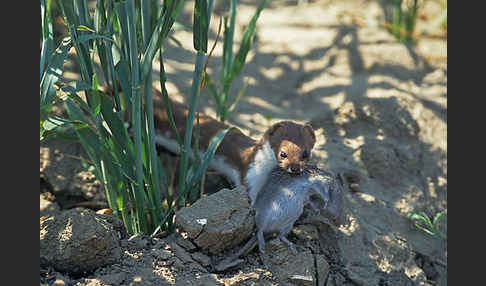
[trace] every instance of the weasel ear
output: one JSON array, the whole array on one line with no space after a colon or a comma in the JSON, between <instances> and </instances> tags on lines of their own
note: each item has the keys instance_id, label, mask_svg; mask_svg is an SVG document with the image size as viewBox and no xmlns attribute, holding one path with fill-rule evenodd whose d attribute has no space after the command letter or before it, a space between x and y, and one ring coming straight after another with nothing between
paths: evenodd
<instances>
[{"instance_id":1,"label":"weasel ear","mask_svg":"<svg viewBox=\"0 0 486 286\"><path fill-rule=\"evenodd\" d=\"M283 127L283 124L280 122L274 124L266 131L266 135L269 137L273 135L277 130Z\"/></svg>"},{"instance_id":2,"label":"weasel ear","mask_svg":"<svg viewBox=\"0 0 486 286\"><path fill-rule=\"evenodd\" d=\"M308 123L304 125L304 131L309 138L311 138L311 143L313 147L316 141L316 138L315 133L312 127L309 123Z\"/></svg>"}]
</instances>

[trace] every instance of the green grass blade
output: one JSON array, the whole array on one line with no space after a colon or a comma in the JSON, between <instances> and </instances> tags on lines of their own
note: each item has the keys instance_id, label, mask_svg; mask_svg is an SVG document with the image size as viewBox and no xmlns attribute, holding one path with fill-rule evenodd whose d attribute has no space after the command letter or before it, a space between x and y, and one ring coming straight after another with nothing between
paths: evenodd
<instances>
[{"instance_id":1,"label":"green grass blade","mask_svg":"<svg viewBox=\"0 0 486 286\"><path fill-rule=\"evenodd\" d=\"M141 16L142 36L143 44L144 48L146 48L149 42L151 33L151 9L150 4L151 6L150 0L141 0L140 4L141 6Z\"/></svg>"},{"instance_id":2,"label":"green grass blade","mask_svg":"<svg viewBox=\"0 0 486 286\"><path fill-rule=\"evenodd\" d=\"M195 0L194 13L193 36L193 45L195 50L207 53L208 31L209 27L208 10L207 0Z\"/></svg>"},{"instance_id":3,"label":"green grass blade","mask_svg":"<svg viewBox=\"0 0 486 286\"><path fill-rule=\"evenodd\" d=\"M68 83L64 86L60 88L63 92L70 93L74 94L80 91L85 91L91 89L91 86L86 83L82 81L75 81Z\"/></svg>"},{"instance_id":4,"label":"green grass blade","mask_svg":"<svg viewBox=\"0 0 486 286\"><path fill-rule=\"evenodd\" d=\"M225 117L221 120L224 122L230 115L233 111L243 95L244 95L245 92L247 87L248 87L248 83L246 81L243 86L238 93L236 98L232 104L230 106L225 113Z\"/></svg>"},{"instance_id":5,"label":"green grass blade","mask_svg":"<svg viewBox=\"0 0 486 286\"><path fill-rule=\"evenodd\" d=\"M118 35L122 38L120 39L121 43L121 47L123 47L123 49L119 51L122 53L122 57L120 58L127 59L127 62L130 56L129 55L129 49L128 51L129 46L128 33L127 13L125 5L127 3L119 2L115 2L115 7L118 23L119 28L119 32Z\"/></svg>"},{"instance_id":6,"label":"green grass blade","mask_svg":"<svg viewBox=\"0 0 486 286\"><path fill-rule=\"evenodd\" d=\"M93 65L90 57L89 50L92 45L92 38L88 42L78 43L78 37L84 35L85 31L79 31L75 28L80 25L93 26L87 18L87 5L83 0L63 1L57 1L57 2L62 12L65 21L68 27L76 52L76 56L78 60L78 63L81 74L81 78L91 84L91 80L93 73Z\"/></svg>"},{"instance_id":7,"label":"green grass blade","mask_svg":"<svg viewBox=\"0 0 486 286\"><path fill-rule=\"evenodd\" d=\"M184 199L186 195L187 189L185 189L185 177L187 173L189 159L189 155L191 150L192 132L193 132L194 118L197 100L199 96L200 90L200 85L202 74L204 62L204 54L198 50L196 57L195 69L194 71L191 96L189 102L189 109L187 118L186 122L186 126L184 138L184 148L181 153L181 158L179 167L178 194L178 206L183 206L185 203Z\"/></svg>"},{"instance_id":8,"label":"green grass blade","mask_svg":"<svg viewBox=\"0 0 486 286\"><path fill-rule=\"evenodd\" d=\"M158 47L160 46L162 34L162 28L166 17L165 13L164 16L159 19L150 39L145 49L145 51L142 57L141 62L142 78L145 78L151 71L152 64L153 58ZM172 0L173 3L176 0Z\"/></svg>"},{"instance_id":9,"label":"green grass blade","mask_svg":"<svg viewBox=\"0 0 486 286\"><path fill-rule=\"evenodd\" d=\"M112 41L107 41L105 45L105 51L104 53L106 58L105 62L108 67L107 70L107 84L113 88L113 94L115 101L115 105L118 112L121 112L122 109L120 99L118 92L118 84L116 79L115 64L113 50L117 51L121 50L115 45L114 47ZM106 23L105 28L106 26L106 33L110 36L110 40L114 36L113 32L112 21L112 10L113 6L111 0L108 0L107 5L107 17L105 17Z\"/></svg>"},{"instance_id":10,"label":"green grass blade","mask_svg":"<svg viewBox=\"0 0 486 286\"><path fill-rule=\"evenodd\" d=\"M90 159L93 163L99 174L101 174L100 167L98 163L100 156L99 156L101 151L100 149L101 143L98 139L97 135L89 128L86 120L80 108L68 97L64 102L65 107L68 114L70 118L73 122L81 122L77 124L73 124L74 128L80 139L81 143L86 151Z\"/></svg>"},{"instance_id":11,"label":"green grass blade","mask_svg":"<svg viewBox=\"0 0 486 286\"><path fill-rule=\"evenodd\" d=\"M176 38L172 35L169 35L168 38L169 39L180 48L183 48L183 46L181 42Z\"/></svg>"},{"instance_id":12,"label":"green grass blade","mask_svg":"<svg viewBox=\"0 0 486 286\"><path fill-rule=\"evenodd\" d=\"M152 215L152 223L157 226L162 219L161 215L162 213L160 192L161 188L159 180L159 170L157 162L158 155L155 144L155 135L152 92L152 74L150 71L144 79L144 100L146 115L145 119L146 131L146 147L148 150L146 151L148 160L147 165L147 180L151 182L150 188L148 192L148 196L151 207L150 208ZM142 34L143 44L145 48L148 46L151 33L151 19L150 0L143 0L141 4L142 30ZM150 65L150 70L152 70L152 66Z\"/></svg>"},{"instance_id":13,"label":"green grass blade","mask_svg":"<svg viewBox=\"0 0 486 286\"><path fill-rule=\"evenodd\" d=\"M205 77L205 86L208 93L211 97L216 106L217 114L220 114L220 112L219 112L222 106L222 101L219 93L216 86L212 80L209 74L206 74Z\"/></svg>"},{"instance_id":14,"label":"green grass blade","mask_svg":"<svg viewBox=\"0 0 486 286\"><path fill-rule=\"evenodd\" d=\"M101 34L93 33L91 34L87 34L81 35L77 38L77 42L80 43L86 43L94 39L100 39L110 41L114 43L116 46L116 44L114 41L114 40L107 36Z\"/></svg>"},{"instance_id":15,"label":"green grass blade","mask_svg":"<svg viewBox=\"0 0 486 286\"><path fill-rule=\"evenodd\" d=\"M166 10L161 18L160 17L150 39L150 41L147 46L141 61L141 70L142 78L145 78L148 73L151 72L151 65L156 52L159 47L161 42L166 38L172 26L175 21L181 6L182 0L172 0L163 2L169 2Z\"/></svg>"},{"instance_id":16,"label":"green grass blade","mask_svg":"<svg viewBox=\"0 0 486 286\"><path fill-rule=\"evenodd\" d=\"M165 72L162 54L162 49L161 47L159 51L160 67L160 73L159 73L161 89L162 98L165 109L171 129L172 129L176 136L176 139L180 146L184 143L183 142L181 138L175 123L173 115L169 101L168 94L165 84L167 80L166 74Z\"/></svg>"},{"instance_id":17,"label":"green grass blade","mask_svg":"<svg viewBox=\"0 0 486 286\"><path fill-rule=\"evenodd\" d=\"M199 147L200 132L199 111L196 114L196 121L195 130L194 143L192 151L192 163L190 167L186 176L186 185L188 181L192 181L197 170L201 164L200 148ZM191 204L197 200L198 194L198 180L194 186L189 185L185 187L188 191L188 195L186 199Z\"/></svg>"},{"instance_id":18,"label":"green grass blade","mask_svg":"<svg viewBox=\"0 0 486 286\"><path fill-rule=\"evenodd\" d=\"M195 165L199 165L201 162L200 153L199 155L200 145L200 127L199 112L197 112L196 115L195 135L193 150Z\"/></svg>"},{"instance_id":19,"label":"green grass blade","mask_svg":"<svg viewBox=\"0 0 486 286\"><path fill-rule=\"evenodd\" d=\"M143 153L142 138L142 127L141 120L142 116L140 86L140 77L137 40L136 27L136 20L135 5L134 0L130 0L118 6L120 11L125 11L126 18L123 24L127 25L128 59L130 63L130 76L131 80L130 97L132 101L132 107L131 114L132 126L134 133L135 166L136 180L137 184L133 187L133 194L135 206L134 229L138 232L147 232L147 226L143 211L145 205L144 200L143 166L142 151Z\"/></svg>"},{"instance_id":20,"label":"green grass blade","mask_svg":"<svg viewBox=\"0 0 486 286\"><path fill-rule=\"evenodd\" d=\"M417 221L415 220L421 221L425 224L427 225L431 225L430 219L428 217L425 213L421 212L420 214L418 213L412 213L409 215L409 219L413 221Z\"/></svg>"},{"instance_id":21,"label":"green grass blade","mask_svg":"<svg viewBox=\"0 0 486 286\"><path fill-rule=\"evenodd\" d=\"M40 60L40 80L41 80L47 65L48 65L49 59L49 58L52 54L53 45L53 41L47 39L42 42Z\"/></svg>"},{"instance_id":22,"label":"green grass blade","mask_svg":"<svg viewBox=\"0 0 486 286\"><path fill-rule=\"evenodd\" d=\"M167 204L170 206L172 201L170 195L168 191L169 187L169 183L167 177L165 168L163 166L161 161L159 157L157 157L157 163L159 167L158 169L160 170L159 175L159 179L162 183L162 190L161 190L164 196L164 200L165 198L167 200Z\"/></svg>"},{"instance_id":23,"label":"green grass blade","mask_svg":"<svg viewBox=\"0 0 486 286\"><path fill-rule=\"evenodd\" d=\"M402 4L402 0L393 0L393 4L394 6L393 11L393 15L392 32L397 39L401 39L400 28L401 28L402 18L402 7L401 9Z\"/></svg>"},{"instance_id":24,"label":"green grass blade","mask_svg":"<svg viewBox=\"0 0 486 286\"><path fill-rule=\"evenodd\" d=\"M191 190L187 188L187 184L186 177L188 173L188 166L192 137L193 133L194 119L197 104L199 99L203 69L204 69L205 57L202 51L197 51L196 56L195 67L193 77L191 95L189 101L189 109L187 119L184 140L184 148L181 153L181 158L179 167L178 194L176 205L180 207L186 203L187 193ZM209 17L212 10L213 1L210 1L209 6Z\"/></svg>"},{"instance_id":25,"label":"green grass blade","mask_svg":"<svg viewBox=\"0 0 486 286\"><path fill-rule=\"evenodd\" d=\"M105 121L110 129L113 139L122 149L126 151L126 155L130 161L133 161L133 152L134 148L124 123L121 119L119 115L113 111L114 109L113 100L109 97L105 95L101 95L101 112Z\"/></svg>"},{"instance_id":26,"label":"green grass blade","mask_svg":"<svg viewBox=\"0 0 486 286\"><path fill-rule=\"evenodd\" d=\"M56 0L57 5L60 9L62 13L65 20L66 25L78 26L80 23L78 17L75 15L73 5L74 7L74 1L70 1Z\"/></svg>"},{"instance_id":27,"label":"green grass blade","mask_svg":"<svg viewBox=\"0 0 486 286\"><path fill-rule=\"evenodd\" d=\"M105 32L106 29L107 19L106 15L108 15L105 9L105 2L107 1L101 0L97 0L96 4L96 8L94 12L94 20L93 20L95 31L97 31L101 33ZM109 6L110 4L111 3L106 4Z\"/></svg>"},{"instance_id":28,"label":"green grass blade","mask_svg":"<svg viewBox=\"0 0 486 286\"><path fill-rule=\"evenodd\" d=\"M230 0L229 21L229 26L228 23L228 17L225 17L224 24L224 30L223 35L224 33L223 54L223 61L222 78L227 78L231 70L233 54L232 50L233 46L234 30L235 23L236 13L237 0Z\"/></svg>"},{"instance_id":29,"label":"green grass blade","mask_svg":"<svg viewBox=\"0 0 486 286\"><path fill-rule=\"evenodd\" d=\"M416 213L411 213L408 217L414 224L417 228L430 235L435 236L434 229L434 227L428 216L425 213L421 212L420 214ZM421 222L423 226L420 224Z\"/></svg>"},{"instance_id":30,"label":"green grass blade","mask_svg":"<svg viewBox=\"0 0 486 286\"><path fill-rule=\"evenodd\" d=\"M199 181L203 174L207 169L210 163L213 158L216 151L222 141L228 132L237 128L233 127L230 127L221 131L212 138L209 146L208 147L201 160L201 163L197 170L194 174L190 181L186 182L189 189L194 188L197 181Z\"/></svg>"},{"instance_id":31,"label":"green grass blade","mask_svg":"<svg viewBox=\"0 0 486 286\"><path fill-rule=\"evenodd\" d=\"M107 160L103 160L100 162L101 172L101 181L105 189L106 193L106 195L109 206L110 209L113 210L115 216L119 218L118 211L118 206L117 199L116 201L117 196L113 191L113 186L110 186L110 183L106 175L110 173L110 171L106 169L105 162L110 162Z\"/></svg>"},{"instance_id":32,"label":"green grass blade","mask_svg":"<svg viewBox=\"0 0 486 286\"><path fill-rule=\"evenodd\" d=\"M223 92L219 91L215 84L212 81L211 77L207 73L205 76L205 85L207 89L207 91L215 106L216 112L217 115L220 121L224 122L226 110L227 108L225 105L225 100L226 102L225 96Z\"/></svg>"},{"instance_id":33,"label":"green grass blade","mask_svg":"<svg viewBox=\"0 0 486 286\"><path fill-rule=\"evenodd\" d=\"M75 93L82 90L87 91L91 90L91 87L84 82L77 82L73 84L75 85L66 86L61 89L69 94L65 97L61 99L65 100L69 98L70 99L74 101L89 117L94 118L95 116L95 110L90 106L86 103L87 102Z\"/></svg>"},{"instance_id":34,"label":"green grass blade","mask_svg":"<svg viewBox=\"0 0 486 286\"><path fill-rule=\"evenodd\" d=\"M194 121L194 116L200 93L202 76L205 59L203 52L197 51L191 91L191 96L189 102L189 109L186 123L186 127L184 137L184 147L181 151L181 159L179 167L178 193L177 204L179 206L184 206L187 191L185 179L187 172L192 136ZM208 20L208 26L209 28L210 17L213 6L213 1L209 1Z\"/></svg>"},{"instance_id":35,"label":"green grass blade","mask_svg":"<svg viewBox=\"0 0 486 286\"><path fill-rule=\"evenodd\" d=\"M86 0L74 0L74 12L78 17L78 24L88 26L92 26L91 20L89 14L88 8L88 4Z\"/></svg>"},{"instance_id":36,"label":"green grass blade","mask_svg":"<svg viewBox=\"0 0 486 286\"><path fill-rule=\"evenodd\" d=\"M133 106L131 95L131 83L130 70L128 62L124 59L120 59L118 63L115 67L116 77L117 77L120 84L120 88L121 88L126 110L132 111L132 104Z\"/></svg>"},{"instance_id":37,"label":"green grass blade","mask_svg":"<svg viewBox=\"0 0 486 286\"><path fill-rule=\"evenodd\" d=\"M54 130L54 129L63 127L69 124L73 124L78 123L71 120L67 120L63 118L57 117L59 116L53 116L55 117L50 117L45 120L43 124L43 128L47 131L49 131Z\"/></svg>"},{"instance_id":38,"label":"green grass blade","mask_svg":"<svg viewBox=\"0 0 486 286\"><path fill-rule=\"evenodd\" d=\"M233 63L231 67L231 71L225 79L225 86L229 84L233 79L235 77L240 73L252 44L256 33L256 23L262 10L263 10L266 0L262 0L256 10L252 18L249 23L246 27L244 31L240 47L234 59ZM224 90L227 92L227 89Z\"/></svg>"},{"instance_id":39,"label":"green grass blade","mask_svg":"<svg viewBox=\"0 0 486 286\"><path fill-rule=\"evenodd\" d=\"M41 10L41 29L42 45L40 59L40 78L41 80L46 67L49 63L49 59L52 55L54 47L53 34L52 22L51 9L52 5L51 0L40 0Z\"/></svg>"},{"instance_id":40,"label":"green grass blade","mask_svg":"<svg viewBox=\"0 0 486 286\"><path fill-rule=\"evenodd\" d=\"M440 212L438 213L434 216L433 223L434 226L437 226L438 223L441 218L444 217L445 213L444 212Z\"/></svg>"},{"instance_id":41,"label":"green grass blade","mask_svg":"<svg viewBox=\"0 0 486 286\"><path fill-rule=\"evenodd\" d=\"M40 82L40 117L41 121L45 120L52 105L52 101L56 95L56 90L54 85L62 76L64 68L64 63L66 59L68 53L72 46L72 41L67 37L63 39L63 40L59 47L57 48L53 57L46 69L46 71Z\"/></svg>"}]
</instances>

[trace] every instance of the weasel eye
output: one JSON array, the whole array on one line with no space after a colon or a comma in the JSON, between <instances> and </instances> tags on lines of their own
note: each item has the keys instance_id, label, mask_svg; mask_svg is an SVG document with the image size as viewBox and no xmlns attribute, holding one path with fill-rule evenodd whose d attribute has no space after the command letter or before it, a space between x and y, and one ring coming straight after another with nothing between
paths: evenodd
<instances>
[{"instance_id":1,"label":"weasel eye","mask_svg":"<svg viewBox=\"0 0 486 286\"><path fill-rule=\"evenodd\" d=\"M285 152L281 151L280 156L282 158L287 158L287 154Z\"/></svg>"},{"instance_id":2,"label":"weasel eye","mask_svg":"<svg viewBox=\"0 0 486 286\"><path fill-rule=\"evenodd\" d=\"M309 154L307 150L305 150L302 154L302 158L305 159L307 159L309 156Z\"/></svg>"}]
</instances>

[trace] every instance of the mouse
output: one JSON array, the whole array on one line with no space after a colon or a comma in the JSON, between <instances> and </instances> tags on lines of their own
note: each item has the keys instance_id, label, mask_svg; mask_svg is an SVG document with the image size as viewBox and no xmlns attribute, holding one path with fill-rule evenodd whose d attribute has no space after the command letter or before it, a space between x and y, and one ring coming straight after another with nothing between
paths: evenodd
<instances>
[{"instance_id":1,"label":"mouse","mask_svg":"<svg viewBox=\"0 0 486 286\"><path fill-rule=\"evenodd\" d=\"M255 211L255 218L256 232L252 237L240 250L230 257L224 260L214 268L218 271L222 271L235 265L240 256L249 252L257 245L260 253L264 253L265 249L265 237L271 235L276 235L282 242L286 243L292 252L296 253L295 246L286 237L291 231L295 223L303 213L304 206L309 205L313 211L324 214L330 217L332 223L336 226L341 225L343 211L342 202L342 198L344 186L341 176L333 174L314 165L306 165L300 174L293 174L279 168L274 168L269 174L267 181L261 190L256 199L254 207Z\"/></svg>"}]
</instances>

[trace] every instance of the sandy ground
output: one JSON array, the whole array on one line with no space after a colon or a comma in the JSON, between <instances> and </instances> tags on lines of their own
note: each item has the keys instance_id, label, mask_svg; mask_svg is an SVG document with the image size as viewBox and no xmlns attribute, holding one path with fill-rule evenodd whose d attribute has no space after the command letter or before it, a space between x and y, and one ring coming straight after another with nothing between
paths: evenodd
<instances>
[{"instance_id":1,"label":"sandy ground","mask_svg":"<svg viewBox=\"0 0 486 286\"><path fill-rule=\"evenodd\" d=\"M447 42L444 38L421 37L416 46L399 43L384 29L373 25L373 20L384 16L380 1L311 1L306 5L299 5L294 1L270 1L258 20L257 37L241 75L232 85L232 99L245 82L249 83L248 89L227 122L241 128L248 136L259 137L269 125L279 120L288 119L311 123L318 135L317 145L313 154L313 161L323 168L344 173L348 180L356 183L345 192L346 222L336 233L339 267L346 270L347 279L339 280L334 268L327 281L327 285L350 285L362 282L366 285L447 285L447 242L428 235L414 228L407 217L411 212L424 212L430 216L447 211ZM57 142L41 142L41 190L61 193L67 189L75 190L68 195L76 199L78 189L88 188L82 200L103 200L103 191L94 187L94 178L79 166L69 167L70 173L61 178L55 174L65 168L62 151L53 160ZM190 90L195 55L192 49L191 29L173 34L183 44L184 50L167 41L165 67L168 77L168 88L170 96L183 102ZM239 41L242 30L251 17L257 1L241 1L238 8L236 36ZM67 281L79 285L106 285L88 283L97 276L73 277L41 269L41 280L50 285L56 275ZM216 48L208 69L214 80L219 79L222 49L221 42ZM193 3L187 1L178 20L189 27L192 20ZM210 115L216 115L206 93L201 96L201 110ZM428 2L423 17L432 17L439 12L435 2ZM210 46L216 37L218 18L213 17L211 23ZM135 280L123 279L113 285L136 285ZM76 72L67 66L65 78L76 78ZM251 274L239 272L233 275L269 275L261 269ZM221 16L225 8L217 1L215 15ZM142 268L133 267L133 276L144 276ZM82 153L79 147L72 147L65 153L74 154ZM158 63L154 67L154 79L158 78ZM440 226L444 233L446 229L446 218ZM224 280L223 284L233 284L232 280ZM107 275L107 269L100 271Z\"/></svg>"}]
</instances>

